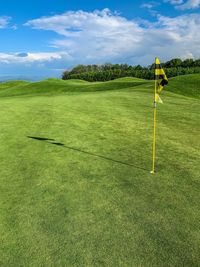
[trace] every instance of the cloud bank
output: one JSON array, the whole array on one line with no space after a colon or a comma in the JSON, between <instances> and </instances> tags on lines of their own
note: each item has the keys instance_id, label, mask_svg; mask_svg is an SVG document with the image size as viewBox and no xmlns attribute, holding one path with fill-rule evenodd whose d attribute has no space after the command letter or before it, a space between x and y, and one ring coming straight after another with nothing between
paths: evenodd
<instances>
[{"instance_id":1,"label":"cloud bank","mask_svg":"<svg viewBox=\"0 0 200 267\"><path fill-rule=\"evenodd\" d=\"M11 64L19 65L24 67L32 66L50 70L60 70L71 67L77 64L88 64L92 63L99 64L108 62L117 63L139 64L146 65L151 64L155 57L158 56L163 60L167 60L174 57L187 58L196 58L200 57L200 18L199 14L182 15L174 18L158 15L155 22L146 21L130 20L116 13L111 12L108 8L101 11L97 10L93 12L75 11L66 12L62 14L30 20L24 26L30 27L36 30L51 31L57 34L57 38L51 40L49 44L55 52L32 53L28 51L20 51L17 53L0 53L0 67Z\"/></svg>"},{"instance_id":2,"label":"cloud bank","mask_svg":"<svg viewBox=\"0 0 200 267\"><path fill-rule=\"evenodd\" d=\"M109 61L129 61L129 63L150 63L151 59L158 55L165 59L173 57L199 57L200 53L199 49L200 37L199 29L200 25L200 18L198 14L183 15L173 18L158 15L156 22L143 25L137 21L127 19L114 13L107 9L101 11L87 12L80 11L76 12L67 12L63 14L49 17L45 17L28 21L26 25L36 29L52 31L56 32L59 38L51 42L58 49L65 49L74 60L87 61L93 62L98 61L102 62Z\"/></svg>"}]
</instances>

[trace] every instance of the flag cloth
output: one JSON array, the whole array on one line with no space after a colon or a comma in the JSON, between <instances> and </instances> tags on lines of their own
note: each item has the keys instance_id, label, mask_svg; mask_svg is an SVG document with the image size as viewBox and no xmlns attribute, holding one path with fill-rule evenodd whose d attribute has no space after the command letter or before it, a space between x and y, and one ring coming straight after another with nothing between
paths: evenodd
<instances>
[{"instance_id":1,"label":"flag cloth","mask_svg":"<svg viewBox=\"0 0 200 267\"><path fill-rule=\"evenodd\" d=\"M164 87L164 86L168 84L168 79L162 67L159 59L157 58L156 57L155 66L155 72L156 88L155 101L161 103L163 103L160 97L160 94Z\"/></svg>"}]
</instances>

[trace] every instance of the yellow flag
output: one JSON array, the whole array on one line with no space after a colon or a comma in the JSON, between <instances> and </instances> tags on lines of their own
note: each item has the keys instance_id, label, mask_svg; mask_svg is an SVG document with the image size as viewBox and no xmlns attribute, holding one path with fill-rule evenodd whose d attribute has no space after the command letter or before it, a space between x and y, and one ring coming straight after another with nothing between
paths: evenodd
<instances>
[{"instance_id":1,"label":"yellow flag","mask_svg":"<svg viewBox=\"0 0 200 267\"><path fill-rule=\"evenodd\" d=\"M164 87L164 86L168 84L168 79L162 67L159 59L157 58L156 57L155 66L155 72L156 86L156 90L155 101L161 103L163 103L160 97L160 94Z\"/></svg>"}]
</instances>

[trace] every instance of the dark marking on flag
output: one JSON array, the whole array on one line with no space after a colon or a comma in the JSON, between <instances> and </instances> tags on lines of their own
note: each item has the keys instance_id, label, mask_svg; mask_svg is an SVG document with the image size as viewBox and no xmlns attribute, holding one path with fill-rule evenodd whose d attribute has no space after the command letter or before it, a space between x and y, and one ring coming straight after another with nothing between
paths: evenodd
<instances>
[{"instance_id":1,"label":"dark marking on flag","mask_svg":"<svg viewBox=\"0 0 200 267\"><path fill-rule=\"evenodd\" d=\"M162 68L161 64L156 64L155 67L157 69L162 69Z\"/></svg>"},{"instance_id":2,"label":"dark marking on flag","mask_svg":"<svg viewBox=\"0 0 200 267\"><path fill-rule=\"evenodd\" d=\"M165 75L155 75L155 79L158 80L166 78L165 77Z\"/></svg>"},{"instance_id":3,"label":"dark marking on flag","mask_svg":"<svg viewBox=\"0 0 200 267\"><path fill-rule=\"evenodd\" d=\"M164 79L163 79L160 84L160 85L164 87L164 86L168 84L168 80Z\"/></svg>"}]
</instances>

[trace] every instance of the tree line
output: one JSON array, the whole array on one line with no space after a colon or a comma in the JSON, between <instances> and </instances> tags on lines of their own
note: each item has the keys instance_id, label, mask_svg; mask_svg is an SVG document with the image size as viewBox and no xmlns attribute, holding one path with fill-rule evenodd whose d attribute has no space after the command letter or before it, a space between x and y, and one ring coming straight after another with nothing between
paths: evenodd
<instances>
[{"instance_id":1,"label":"tree line","mask_svg":"<svg viewBox=\"0 0 200 267\"><path fill-rule=\"evenodd\" d=\"M79 65L73 68L72 70L68 71L67 70L63 72L62 77L63 80L74 79L80 79L92 82L99 81L107 81L112 80L117 78L128 77L133 77L152 80L154 79L154 73L155 65L153 64L147 67L142 67L141 65L133 66L126 64L112 64L108 63L101 65ZM166 62L162 64L168 78L177 76L182 75L189 74L200 73L200 59L195 60L191 59L182 60L178 58Z\"/></svg>"}]
</instances>

